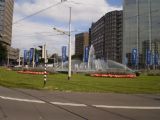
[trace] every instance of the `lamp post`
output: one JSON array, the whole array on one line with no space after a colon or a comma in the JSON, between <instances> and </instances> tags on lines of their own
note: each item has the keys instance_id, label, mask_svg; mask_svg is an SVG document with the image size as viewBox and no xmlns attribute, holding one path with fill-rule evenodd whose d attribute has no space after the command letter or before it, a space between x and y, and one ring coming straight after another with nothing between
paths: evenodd
<instances>
[{"instance_id":1,"label":"lamp post","mask_svg":"<svg viewBox=\"0 0 160 120\"><path fill-rule=\"evenodd\" d=\"M56 30L56 31L68 36L69 37L68 48L68 80L72 79L71 78L71 7L69 7L69 32L63 31L58 29L54 27L53 29Z\"/></svg>"},{"instance_id":2,"label":"lamp post","mask_svg":"<svg viewBox=\"0 0 160 120\"><path fill-rule=\"evenodd\" d=\"M71 78L71 6L69 9L70 14L69 21L69 45L68 52L69 58L69 62L68 75L68 80L72 79Z\"/></svg>"},{"instance_id":3,"label":"lamp post","mask_svg":"<svg viewBox=\"0 0 160 120\"><path fill-rule=\"evenodd\" d=\"M18 63L19 68L20 66L20 61L21 63L20 54L20 48L19 50L19 54Z\"/></svg>"},{"instance_id":4,"label":"lamp post","mask_svg":"<svg viewBox=\"0 0 160 120\"><path fill-rule=\"evenodd\" d=\"M32 64L32 68L36 67L35 66L35 48L34 46L33 53L33 57Z\"/></svg>"},{"instance_id":5,"label":"lamp post","mask_svg":"<svg viewBox=\"0 0 160 120\"><path fill-rule=\"evenodd\" d=\"M139 45L139 31L140 33L139 28L139 0L136 0L137 8L137 36L136 47L137 51L136 56L136 65L137 71L139 68L140 57L139 54L140 56Z\"/></svg>"}]
</instances>

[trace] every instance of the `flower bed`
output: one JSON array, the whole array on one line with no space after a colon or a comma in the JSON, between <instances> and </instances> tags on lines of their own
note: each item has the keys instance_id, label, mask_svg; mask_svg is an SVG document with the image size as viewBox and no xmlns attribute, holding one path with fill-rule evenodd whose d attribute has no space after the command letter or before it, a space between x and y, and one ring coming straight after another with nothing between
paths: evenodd
<instances>
[{"instance_id":1,"label":"flower bed","mask_svg":"<svg viewBox=\"0 0 160 120\"><path fill-rule=\"evenodd\" d=\"M114 74L100 74L92 73L94 74L90 74L90 76L95 77L102 77L115 78L135 78L137 76L133 74L128 74L120 75L116 74L118 75Z\"/></svg>"},{"instance_id":2,"label":"flower bed","mask_svg":"<svg viewBox=\"0 0 160 120\"><path fill-rule=\"evenodd\" d=\"M29 71L18 71L18 73L27 74L40 75L48 74L49 73L41 72Z\"/></svg>"}]
</instances>

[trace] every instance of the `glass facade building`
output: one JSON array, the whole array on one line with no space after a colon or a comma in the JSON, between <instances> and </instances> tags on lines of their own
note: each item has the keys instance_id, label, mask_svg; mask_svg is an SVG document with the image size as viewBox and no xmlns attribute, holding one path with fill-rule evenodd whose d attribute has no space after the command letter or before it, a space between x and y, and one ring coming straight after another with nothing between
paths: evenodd
<instances>
[{"instance_id":1,"label":"glass facade building","mask_svg":"<svg viewBox=\"0 0 160 120\"><path fill-rule=\"evenodd\" d=\"M140 68L143 68L147 65L146 60L147 56L146 51L150 50L152 54L151 56L156 54L154 53L156 53L160 54L160 6L160 0L124 0L123 7L124 11L123 18L123 63L128 65L129 66L136 66ZM135 53L136 57L135 58L133 57L134 55L133 51L134 49L138 51ZM133 65L133 61L136 60L136 64ZM152 60L150 61L154 61L154 58L151 57Z\"/></svg>"}]
</instances>

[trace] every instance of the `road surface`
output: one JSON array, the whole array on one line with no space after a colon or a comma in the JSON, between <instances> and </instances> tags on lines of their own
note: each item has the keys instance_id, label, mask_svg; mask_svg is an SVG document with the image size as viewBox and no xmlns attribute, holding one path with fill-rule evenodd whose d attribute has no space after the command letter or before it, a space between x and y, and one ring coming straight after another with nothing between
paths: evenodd
<instances>
[{"instance_id":1,"label":"road surface","mask_svg":"<svg viewBox=\"0 0 160 120\"><path fill-rule=\"evenodd\" d=\"M0 120L160 120L160 95L134 94L126 94L104 93L85 93L63 92L41 91L33 90L19 89L15 89L0 87Z\"/></svg>"}]
</instances>

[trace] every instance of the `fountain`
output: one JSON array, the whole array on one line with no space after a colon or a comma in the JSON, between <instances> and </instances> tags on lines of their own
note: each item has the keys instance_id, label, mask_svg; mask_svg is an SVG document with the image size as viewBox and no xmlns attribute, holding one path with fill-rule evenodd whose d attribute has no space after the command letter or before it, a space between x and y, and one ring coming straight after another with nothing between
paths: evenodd
<instances>
[{"instance_id":1,"label":"fountain","mask_svg":"<svg viewBox=\"0 0 160 120\"><path fill-rule=\"evenodd\" d=\"M92 76L99 74L100 76L102 75L106 76L106 74L110 74L115 75L113 74L120 75L129 75L134 73L133 70L132 70L125 65L122 64L114 61L112 60L107 60L107 61L100 59L96 59L95 52L93 45L91 45L89 52L88 63L80 61L81 60L72 60L72 71L76 72L80 72L92 74ZM56 70L60 71L68 71L68 62L65 62L63 65L63 67L58 67L61 68ZM124 77L126 76L121 76Z\"/></svg>"}]
</instances>

